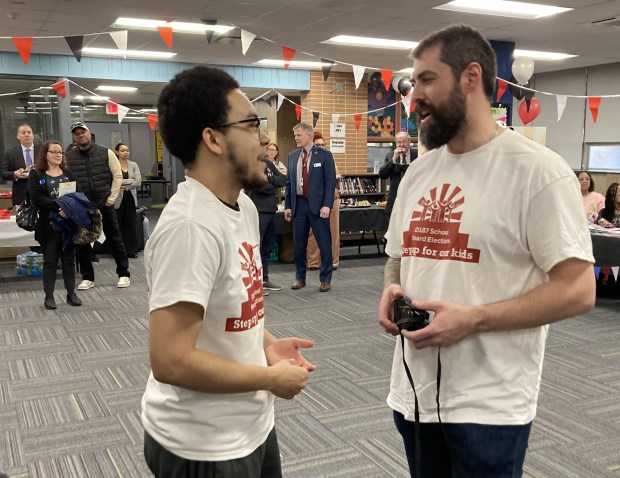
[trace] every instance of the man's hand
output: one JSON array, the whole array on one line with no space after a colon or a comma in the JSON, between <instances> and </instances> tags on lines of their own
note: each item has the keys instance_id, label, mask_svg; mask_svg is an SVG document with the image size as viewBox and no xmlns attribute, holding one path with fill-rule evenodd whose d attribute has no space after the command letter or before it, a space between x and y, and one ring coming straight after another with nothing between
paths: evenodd
<instances>
[{"instance_id":1,"label":"man's hand","mask_svg":"<svg viewBox=\"0 0 620 478\"><path fill-rule=\"evenodd\" d=\"M404 292L400 286L396 284L392 284L384 289L381 301L379 307L379 323L385 331L393 335L399 335L399 330L393 319L393 305L394 301L403 296Z\"/></svg>"},{"instance_id":2,"label":"man's hand","mask_svg":"<svg viewBox=\"0 0 620 478\"><path fill-rule=\"evenodd\" d=\"M308 374L309 372L304 368L296 365L293 359L283 360L272 366L272 370L274 373L274 384L270 391L275 395L281 398L288 399L292 399L306 387Z\"/></svg>"},{"instance_id":3,"label":"man's hand","mask_svg":"<svg viewBox=\"0 0 620 478\"><path fill-rule=\"evenodd\" d=\"M464 306L445 302L435 301L421 301L413 300L412 305L419 309L434 312L434 316L429 325L424 328L417 331L402 331L402 335L413 343L414 347L418 349L434 346L448 347L454 344L466 337L476 332L476 323L480 313L480 309L476 307Z\"/></svg>"},{"instance_id":4,"label":"man's hand","mask_svg":"<svg viewBox=\"0 0 620 478\"><path fill-rule=\"evenodd\" d=\"M292 217L292 213L291 209L285 209L284 213L284 217L286 221L290 222Z\"/></svg>"},{"instance_id":5,"label":"man's hand","mask_svg":"<svg viewBox=\"0 0 620 478\"><path fill-rule=\"evenodd\" d=\"M406 152L405 148L399 147L397 147L394 151L392 161L396 164L401 164L401 160L400 155L406 156Z\"/></svg>"},{"instance_id":6,"label":"man's hand","mask_svg":"<svg viewBox=\"0 0 620 478\"><path fill-rule=\"evenodd\" d=\"M325 206L320 209L320 217L323 218L329 218L331 209L328 207Z\"/></svg>"},{"instance_id":7,"label":"man's hand","mask_svg":"<svg viewBox=\"0 0 620 478\"><path fill-rule=\"evenodd\" d=\"M14 172L14 177L17 179L27 179L29 175L28 176L28 171L27 171L22 168L19 169L15 171Z\"/></svg>"},{"instance_id":8,"label":"man's hand","mask_svg":"<svg viewBox=\"0 0 620 478\"><path fill-rule=\"evenodd\" d=\"M268 365L274 365L280 361L292 359L295 364L309 371L314 371L317 367L306 360L299 351L299 348L310 348L315 344L309 340L294 337L277 340L264 349Z\"/></svg>"},{"instance_id":9,"label":"man's hand","mask_svg":"<svg viewBox=\"0 0 620 478\"><path fill-rule=\"evenodd\" d=\"M59 209L58 213L62 218L67 219L68 219L68 217L66 213L61 209Z\"/></svg>"}]
</instances>

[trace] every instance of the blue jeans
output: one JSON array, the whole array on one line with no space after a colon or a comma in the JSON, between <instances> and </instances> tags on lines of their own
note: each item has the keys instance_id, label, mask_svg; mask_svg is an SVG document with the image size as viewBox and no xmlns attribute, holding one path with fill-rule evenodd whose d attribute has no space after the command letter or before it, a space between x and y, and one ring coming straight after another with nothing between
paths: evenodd
<instances>
[{"instance_id":1,"label":"blue jeans","mask_svg":"<svg viewBox=\"0 0 620 478\"><path fill-rule=\"evenodd\" d=\"M393 411L395 424L403 439L411 476L417 478L520 478L523 472L522 468L532 422L524 425L485 425L469 423L462 424L446 423L442 425L435 423L420 423L420 477L416 476L414 422L405 420L401 413Z\"/></svg>"}]
</instances>

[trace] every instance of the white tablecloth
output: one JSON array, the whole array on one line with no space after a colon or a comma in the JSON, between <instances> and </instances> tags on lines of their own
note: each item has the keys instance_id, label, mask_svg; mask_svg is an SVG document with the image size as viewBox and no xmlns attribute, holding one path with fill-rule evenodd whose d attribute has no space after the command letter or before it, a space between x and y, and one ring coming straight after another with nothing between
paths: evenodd
<instances>
[{"instance_id":1,"label":"white tablecloth","mask_svg":"<svg viewBox=\"0 0 620 478\"><path fill-rule=\"evenodd\" d=\"M34 232L29 232L22 229L17 226L15 220L15 216L11 216L8 220L0 220L0 247L21 247L36 246L40 245L34 240Z\"/></svg>"}]
</instances>

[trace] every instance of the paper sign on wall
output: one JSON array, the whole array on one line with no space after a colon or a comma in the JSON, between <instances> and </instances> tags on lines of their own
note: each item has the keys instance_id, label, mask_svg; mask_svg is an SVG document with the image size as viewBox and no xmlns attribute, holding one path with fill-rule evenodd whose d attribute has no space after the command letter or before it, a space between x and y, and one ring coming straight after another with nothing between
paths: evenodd
<instances>
[{"instance_id":1,"label":"paper sign on wall","mask_svg":"<svg viewBox=\"0 0 620 478\"><path fill-rule=\"evenodd\" d=\"M346 151L346 140L342 139L330 139L330 150L332 154L337 153L345 153Z\"/></svg>"},{"instance_id":2,"label":"paper sign on wall","mask_svg":"<svg viewBox=\"0 0 620 478\"><path fill-rule=\"evenodd\" d=\"M330 123L330 137L344 138L346 134L346 130L345 123Z\"/></svg>"}]
</instances>

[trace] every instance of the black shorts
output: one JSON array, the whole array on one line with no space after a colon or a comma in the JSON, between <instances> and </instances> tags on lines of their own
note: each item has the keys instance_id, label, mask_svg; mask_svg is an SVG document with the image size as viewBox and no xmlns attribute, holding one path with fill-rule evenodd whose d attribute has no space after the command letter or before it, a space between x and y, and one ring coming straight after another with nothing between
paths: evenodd
<instances>
[{"instance_id":1,"label":"black shorts","mask_svg":"<svg viewBox=\"0 0 620 478\"><path fill-rule=\"evenodd\" d=\"M224 461L197 461L184 459L170 452L153 439L149 434L145 432L144 441L144 454L147 465L157 478L282 478L280 455L276 431L274 426L263 444L246 457Z\"/></svg>"}]
</instances>

